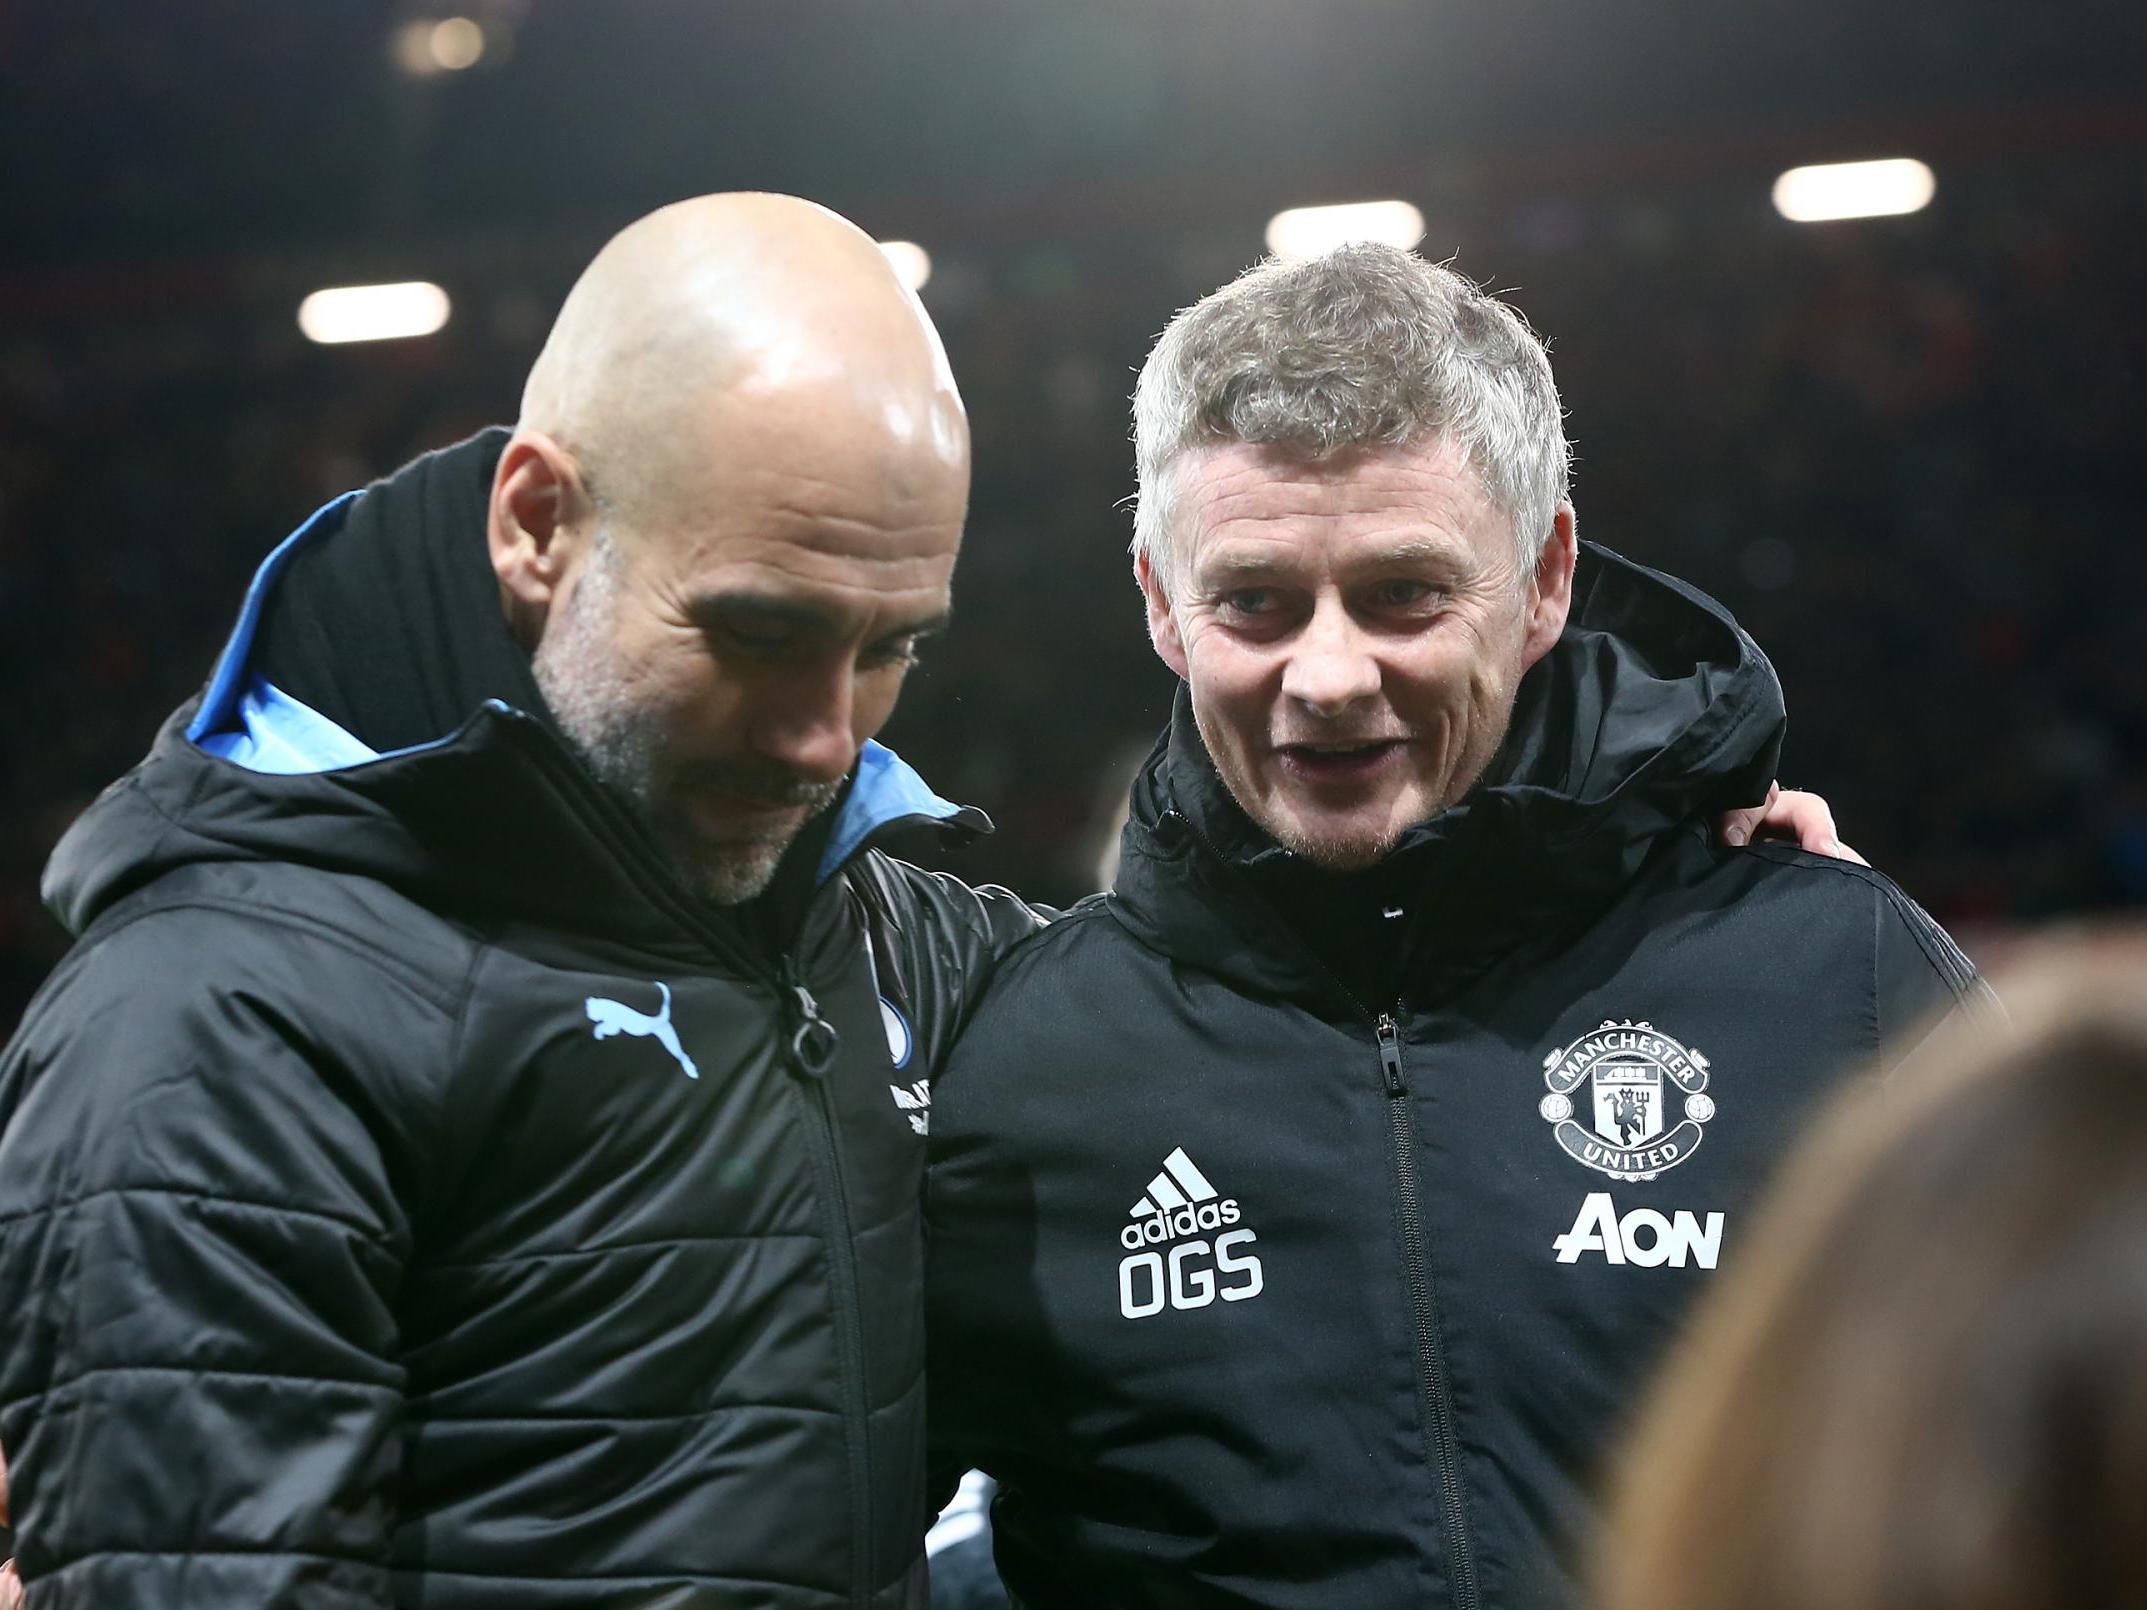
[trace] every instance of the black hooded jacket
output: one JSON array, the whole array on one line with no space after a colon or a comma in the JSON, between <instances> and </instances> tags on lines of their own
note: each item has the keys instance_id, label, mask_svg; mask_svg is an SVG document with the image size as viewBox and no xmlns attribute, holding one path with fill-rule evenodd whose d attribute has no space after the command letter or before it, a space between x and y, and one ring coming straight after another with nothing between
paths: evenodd
<instances>
[{"instance_id":1,"label":"black hooded jacket","mask_svg":"<svg viewBox=\"0 0 2147 1610\"><path fill-rule=\"evenodd\" d=\"M1602 1444L1707 1271L1736 1260L1747 1203L1817 1094L1900 1032L1982 988L1943 932L1880 874L1785 847L1717 848L1711 820L1764 794L1785 721L1772 668L1717 604L1670 579L1585 547L1568 632L1523 682L1505 751L1468 798L1412 832L1370 877L1334 878L1305 868L1257 831L1223 791L1184 706L1136 785L1117 887L1014 950L984 993L937 1088L927 1220L935 1446L998 1477L997 1552L1010 1588L1029 1607L1514 1607L1562 1599L1565 1552Z\"/></svg>"},{"instance_id":2,"label":"black hooded jacket","mask_svg":"<svg viewBox=\"0 0 2147 1610\"><path fill-rule=\"evenodd\" d=\"M327 508L267 563L211 685L68 834L48 872L47 896L81 940L38 996L0 1062L0 1441L10 1458L18 1551L38 1610L605 1606L896 1607L922 1604L924 1509L919 1195L931 1068L974 973L1036 917L1007 897L903 866L872 846L900 825L981 828L873 745L775 911L706 906L676 881L635 819L589 778L495 645L417 637L387 646L473 688L454 729L384 755L261 674L266 662L354 721L397 674L323 676L328 659L363 651L365 566L321 565L318 548L440 523L439 540L472 543L480 581L419 577L424 587L474 587L481 618L436 628L499 633L469 498L489 475L482 439Z\"/></svg>"}]
</instances>

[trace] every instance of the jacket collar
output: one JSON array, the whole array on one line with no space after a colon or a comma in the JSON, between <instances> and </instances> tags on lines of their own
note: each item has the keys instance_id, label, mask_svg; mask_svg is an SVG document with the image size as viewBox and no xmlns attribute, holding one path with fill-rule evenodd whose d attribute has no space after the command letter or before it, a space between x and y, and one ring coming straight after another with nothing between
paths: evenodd
<instances>
[{"instance_id":1,"label":"jacket collar","mask_svg":"<svg viewBox=\"0 0 2147 1610\"><path fill-rule=\"evenodd\" d=\"M229 641L200 697L175 714L146 758L72 826L46 869L45 899L75 932L126 891L186 862L278 859L374 877L443 909L502 914L667 949L728 940L742 957L759 947L738 914L696 901L671 877L635 818L592 780L543 717L496 698L482 701L456 729L426 743L383 754L266 680L251 664L251 649L277 575L303 544L333 537L356 495L345 495L322 508L270 554L255 577ZM887 835L909 826L928 826L965 836L991 831L985 814L940 798L894 752L869 742L831 821L798 848L814 857L810 881L823 885Z\"/></svg>"},{"instance_id":2,"label":"jacket collar","mask_svg":"<svg viewBox=\"0 0 2147 1610\"><path fill-rule=\"evenodd\" d=\"M1522 680L1506 741L1483 781L1460 802L1410 830L1370 879L1406 915L1400 930L1404 998L1418 1004L1444 997L1512 952L1566 936L1601 910L1678 831L1702 831L1718 811L1759 800L1774 772L1786 719L1772 666L1720 605L1684 584L1584 542L1572 616L1560 643ZM1354 1000L1283 912L1331 887L1341 899L1344 885L1291 856L1246 817L1215 774L1181 688L1170 726L1135 784L1114 900L1121 919L1150 945L1260 991L1357 1011L1385 1003Z\"/></svg>"}]
</instances>

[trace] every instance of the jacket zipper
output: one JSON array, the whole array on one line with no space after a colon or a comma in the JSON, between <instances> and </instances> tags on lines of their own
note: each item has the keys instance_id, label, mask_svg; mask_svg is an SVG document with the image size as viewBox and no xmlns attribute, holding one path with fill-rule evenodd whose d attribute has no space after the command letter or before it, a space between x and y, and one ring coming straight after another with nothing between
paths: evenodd
<instances>
[{"instance_id":1,"label":"jacket zipper","mask_svg":"<svg viewBox=\"0 0 2147 1610\"><path fill-rule=\"evenodd\" d=\"M1373 1021L1389 1112L1391 1151L1401 1209L1405 1268L1412 1310L1417 1378L1427 1457L1439 1479L1449 1595L1453 1610L1477 1610L1477 1593L1461 1483L1458 1442L1453 1427L1453 1410L1435 1304L1423 1248L1423 1232L1407 1086L1394 1012L1381 1012ZM1176 820L1218 865L1227 864L1199 826L1174 807L1163 814ZM1366 1007L1308 947L1307 957L1356 1011L1366 1013Z\"/></svg>"},{"instance_id":2,"label":"jacket zipper","mask_svg":"<svg viewBox=\"0 0 2147 1610\"><path fill-rule=\"evenodd\" d=\"M870 1404L866 1383L865 1352L850 1213L837 1140L837 1119L825 1077L839 1045L838 1031L824 1017L792 960L786 956L781 969L787 1014L794 1023L789 1056L808 1090L814 1117L815 1152L833 1222L828 1241L840 1366L851 1400L845 1407L844 1420L851 1455L849 1463L851 1512L855 1519L851 1598L859 1607L870 1603L876 1529L872 1505Z\"/></svg>"},{"instance_id":3,"label":"jacket zipper","mask_svg":"<svg viewBox=\"0 0 2147 1610\"><path fill-rule=\"evenodd\" d=\"M1416 1149L1396 1019L1385 1011L1376 1018L1375 1031L1390 1120L1392 1154L1400 1201L1405 1268L1413 1317L1419 1395L1424 1414L1427 1454L1439 1477L1450 1596L1454 1610L1475 1610L1477 1597L1460 1474L1460 1460L1444 1352L1424 1246L1416 1166Z\"/></svg>"},{"instance_id":4,"label":"jacket zipper","mask_svg":"<svg viewBox=\"0 0 2147 1610\"><path fill-rule=\"evenodd\" d=\"M839 1046L839 1031L825 1018L790 954L784 953L774 969L728 947L674 887L669 876L633 831L622 825L621 812L589 784L580 767L524 713L510 708L506 714L532 733L539 762L561 779L590 825L640 878L646 891L710 949L717 961L737 964L774 989L791 1030L788 1058L810 1091L815 1162L833 1223L828 1246L840 1368L851 1400L843 1411L848 1446L851 1513L857 1519L850 1599L861 1608L871 1601L875 1528L870 1477L870 1404L865 1378L864 1342L851 1219L837 1141L837 1119L825 1078Z\"/></svg>"}]
</instances>

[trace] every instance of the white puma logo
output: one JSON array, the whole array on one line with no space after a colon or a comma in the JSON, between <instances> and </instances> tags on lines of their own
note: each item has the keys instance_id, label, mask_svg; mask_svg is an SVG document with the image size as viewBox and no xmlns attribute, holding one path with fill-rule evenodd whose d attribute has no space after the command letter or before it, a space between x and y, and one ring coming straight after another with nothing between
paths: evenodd
<instances>
[{"instance_id":1,"label":"white puma logo","mask_svg":"<svg viewBox=\"0 0 2147 1610\"><path fill-rule=\"evenodd\" d=\"M652 1017L614 1000L593 996L585 1000L586 1014L594 1025L594 1037L599 1041L621 1033L656 1039L670 1054L689 1078L698 1079L698 1068L684 1050L671 1023L671 991L659 981L656 985L664 999L659 1014Z\"/></svg>"}]
</instances>

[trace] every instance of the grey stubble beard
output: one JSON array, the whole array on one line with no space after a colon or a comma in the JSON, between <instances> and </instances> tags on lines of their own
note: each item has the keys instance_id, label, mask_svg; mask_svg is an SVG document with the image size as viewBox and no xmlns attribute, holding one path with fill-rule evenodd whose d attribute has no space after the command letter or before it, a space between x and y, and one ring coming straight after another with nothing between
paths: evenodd
<instances>
[{"instance_id":1,"label":"grey stubble beard","mask_svg":"<svg viewBox=\"0 0 2147 1610\"><path fill-rule=\"evenodd\" d=\"M532 659L532 674L569 746L598 783L630 809L649 832L675 875L700 898L721 906L741 904L765 892L802 825L832 804L842 785L804 782L769 766L726 768L726 790L746 798L807 807L797 822L776 833L714 845L692 832L663 799L664 743L659 715L638 701L613 648L612 629L619 589L615 543L600 532L584 574L559 616L551 621Z\"/></svg>"}]
</instances>

